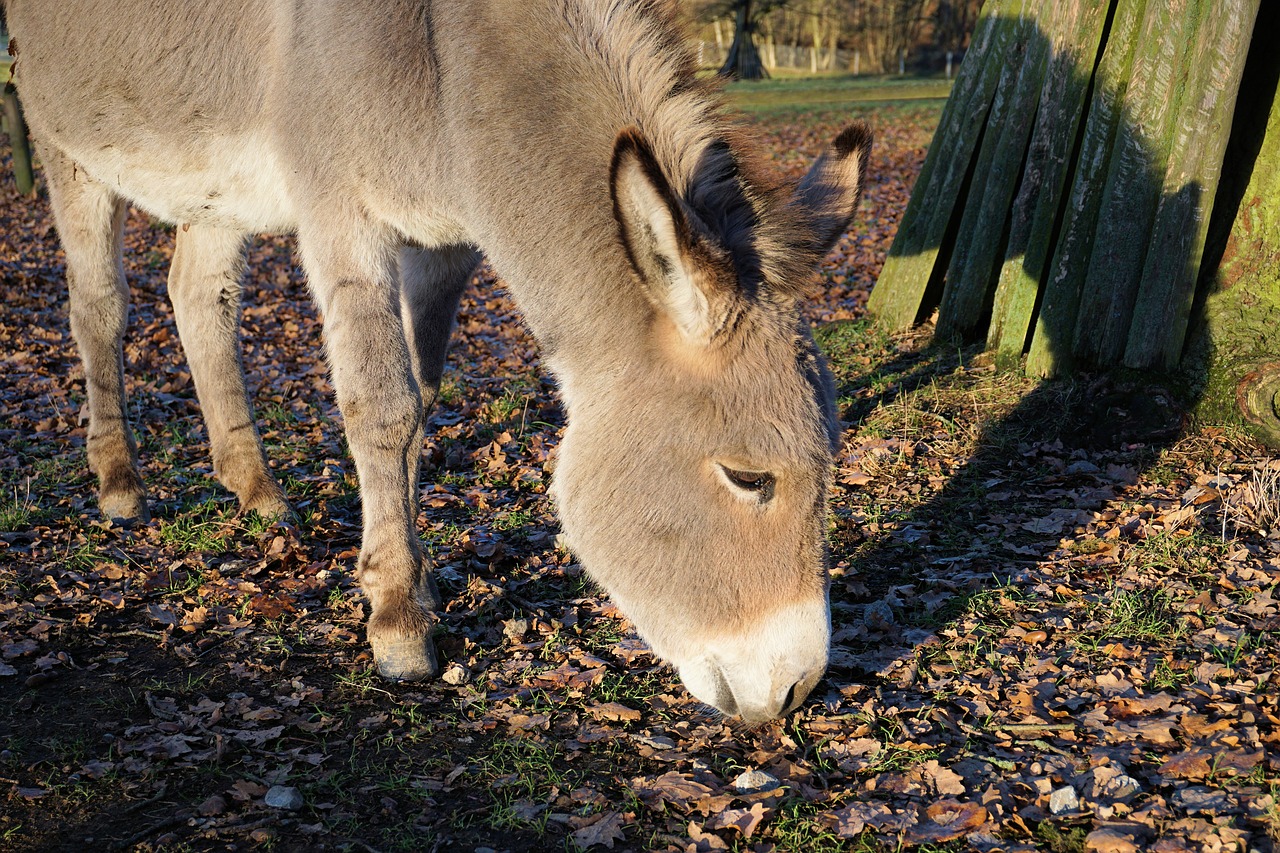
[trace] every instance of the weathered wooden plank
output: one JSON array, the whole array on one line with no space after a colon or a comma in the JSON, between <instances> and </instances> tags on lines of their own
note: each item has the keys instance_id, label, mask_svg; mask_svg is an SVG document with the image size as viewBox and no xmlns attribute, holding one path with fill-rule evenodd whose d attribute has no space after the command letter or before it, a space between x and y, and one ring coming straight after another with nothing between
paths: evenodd
<instances>
[{"instance_id":1,"label":"weathered wooden plank","mask_svg":"<svg viewBox=\"0 0 1280 853\"><path fill-rule=\"evenodd\" d=\"M1126 366L1143 369L1172 369L1181 357L1211 212L1219 181L1233 114L1260 0L1219 0L1199 5L1193 27L1195 39L1179 83L1181 107L1174 125L1170 156L1137 299L1134 306L1124 360Z\"/></svg>"},{"instance_id":2,"label":"weathered wooden plank","mask_svg":"<svg viewBox=\"0 0 1280 853\"><path fill-rule=\"evenodd\" d=\"M1073 344L1077 321L1091 325L1091 318L1080 313L1089 258L1094 250L1094 237L1118 130L1125 117L1125 107L1134 56L1148 0L1118 0L1097 71L1066 212L1066 222L1061 229L1044 284L1044 291L1025 368L1030 375L1049 377L1069 370L1074 361Z\"/></svg>"},{"instance_id":3,"label":"weathered wooden plank","mask_svg":"<svg viewBox=\"0 0 1280 853\"><path fill-rule=\"evenodd\" d=\"M1127 343L1130 321L1149 244L1149 236L1163 185L1178 107L1176 83L1188 54L1193 13L1201 0L1159 0L1147 4L1132 68L1132 76L1125 100L1100 211L1074 339L1075 356L1097 365L1113 365L1119 363Z\"/></svg>"},{"instance_id":4,"label":"weathered wooden plank","mask_svg":"<svg viewBox=\"0 0 1280 853\"><path fill-rule=\"evenodd\" d=\"M894 329L910 327L921 312L923 298L935 271L935 265L988 113L995 88L1005 63L1005 55L1027 0L986 0L972 40L944 110L877 284L870 296L868 309L880 322Z\"/></svg>"},{"instance_id":5,"label":"weathered wooden plank","mask_svg":"<svg viewBox=\"0 0 1280 853\"><path fill-rule=\"evenodd\" d=\"M1001 79L998 83L955 241L955 248L950 260L935 333L939 339L970 337L981 323L994 285L1010 203L1015 192L1049 56L1049 39L1036 16L1027 16L1016 32Z\"/></svg>"},{"instance_id":6,"label":"weathered wooden plank","mask_svg":"<svg viewBox=\"0 0 1280 853\"><path fill-rule=\"evenodd\" d=\"M1012 368L1020 362L1056 232L1062 199L1100 47L1100 42L1110 4L1101 0L1075 0L1059 4L1060 19L1050 35L1052 51L1019 190L1010 214L1010 231L997 286L987 340L988 349L996 350L999 367Z\"/></svg>"}]
</instances>

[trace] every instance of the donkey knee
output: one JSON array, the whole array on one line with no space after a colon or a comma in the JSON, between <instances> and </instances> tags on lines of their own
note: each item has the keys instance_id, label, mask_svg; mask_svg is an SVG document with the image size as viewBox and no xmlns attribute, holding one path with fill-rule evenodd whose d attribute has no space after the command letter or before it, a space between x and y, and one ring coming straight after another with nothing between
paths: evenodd
<instances>
[{"instance_id":1,"label":"donkey knee","mask_svg":"<svg viewBox=\"0 0 1280 853\"><path fill-rule=\"evenodd\" d=\"M355 394L338 399L346 424L346 430L352 442L362 444L379 451L403 453L416 442L420 442L424 423L424 406L421 397L409 382L401 389L385 389L382 395Z\"/></svg>"}]
</instances>

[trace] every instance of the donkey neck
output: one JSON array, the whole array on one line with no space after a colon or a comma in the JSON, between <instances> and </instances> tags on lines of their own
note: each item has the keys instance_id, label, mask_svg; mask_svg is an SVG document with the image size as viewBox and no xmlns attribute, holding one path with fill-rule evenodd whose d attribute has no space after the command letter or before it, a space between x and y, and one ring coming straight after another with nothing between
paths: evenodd
<instances>
[{"instance_id":1,"label":"donkey neck","mask_svg":"<svg viewBox=\"0 0 1280 853\"><path fill-rule=\"evenodd\" d=\"M689 197L710 153L724 157L725 122L712 92L697 84L671 28L642 0L522 0L510 2L468 4L464 12L436 5L437 15L487 45L484 53L459 48L458 41L438 38L448 102L458 105L447 118L460 186L468 229L507 283L554 369L569 386L577 375L617 373L648 349L652 310L627 261L611 206L609 170L615 140L622 129L635 125L646 135L676 191Z\"/></svg>"}]
</instances>

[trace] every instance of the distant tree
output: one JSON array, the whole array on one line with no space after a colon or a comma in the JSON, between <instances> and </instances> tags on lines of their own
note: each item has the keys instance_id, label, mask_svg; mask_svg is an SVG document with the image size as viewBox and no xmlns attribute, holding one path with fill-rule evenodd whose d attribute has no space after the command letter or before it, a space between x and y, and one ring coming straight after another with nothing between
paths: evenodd
<instances>
[{"instance_id":1,"label":"distant tree","mask_svg":"<svg viewBox=\"0 0 1280 853\"><path fill-rule=\"evenodd\" d=\"M786 5L789 0L710 0L699 4L700 17L708 20L733 16L735 23L734 36L725 61L718 73L723 76L742 79L761 79L769 76L760 57L754 38L762 18L773 10Z\"/></svg>"}]
</instances>

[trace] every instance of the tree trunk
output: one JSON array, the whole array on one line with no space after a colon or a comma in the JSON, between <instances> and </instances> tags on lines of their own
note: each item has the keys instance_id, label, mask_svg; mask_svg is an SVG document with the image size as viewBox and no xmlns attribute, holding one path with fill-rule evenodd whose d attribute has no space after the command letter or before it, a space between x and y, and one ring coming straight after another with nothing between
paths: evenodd
<instances>
[{"instance_id":1,"label":"tree trunk","mask_svg":"<svg viewBox=\"0 0 1280 853\"><path fill-rule=\"evenodd\" d=\"M1202 348L1211 354L1210 388L1220 385L1217 365L1248 363L1217 397L1252 407L1251 423L1275 414L1271 398L1280 387L1280 304L1274 270L1280 249L1280 132L1255 133L1251 158L1232 157L1227 139L1243 138L1250 115L1274 115L1277 79L1272 36L1280 27L1280 4L1236 0L988 0L868 309L884 323L900 329L936 314L938 338L985 339L1002 367L1018 366L1027 352L1026 371L1044 377L1079 367L1173 370L1184 356L1189 329L1203 307ZM1212 234L1235 221L1221 273ZM1235 342L1241 328L1247 341L1267 341L1261 350ZM1223 321L1247 311L1249 320ZM1237 106L1239 92L1253 93Z\"/></svg>"},{"instance_id":2,"label":"tree trunk","mask_svg":"<svg viewBox=\"0 0 1280 853\"><path fill-rule=\"evenodd\" d=\"M4 86L3 96L4 118L10 142L15 183L19 194L30 196L34 194L34 177L29 139L15 87L11 83Z\"/></svg>"},{"instance_id":3,"label":"tree trunk","mask_svg":"<svg viewBox=\"0 0 1280 853\"><path fill-rule=\"evenodd\" d=\"M751 13L752 0L740 0L736 5L735 33L726 60L718 73L722 76L740 79L763 79L769 76L760 59L754 40L755 21Z\"/></svg>"}]
</instances>

